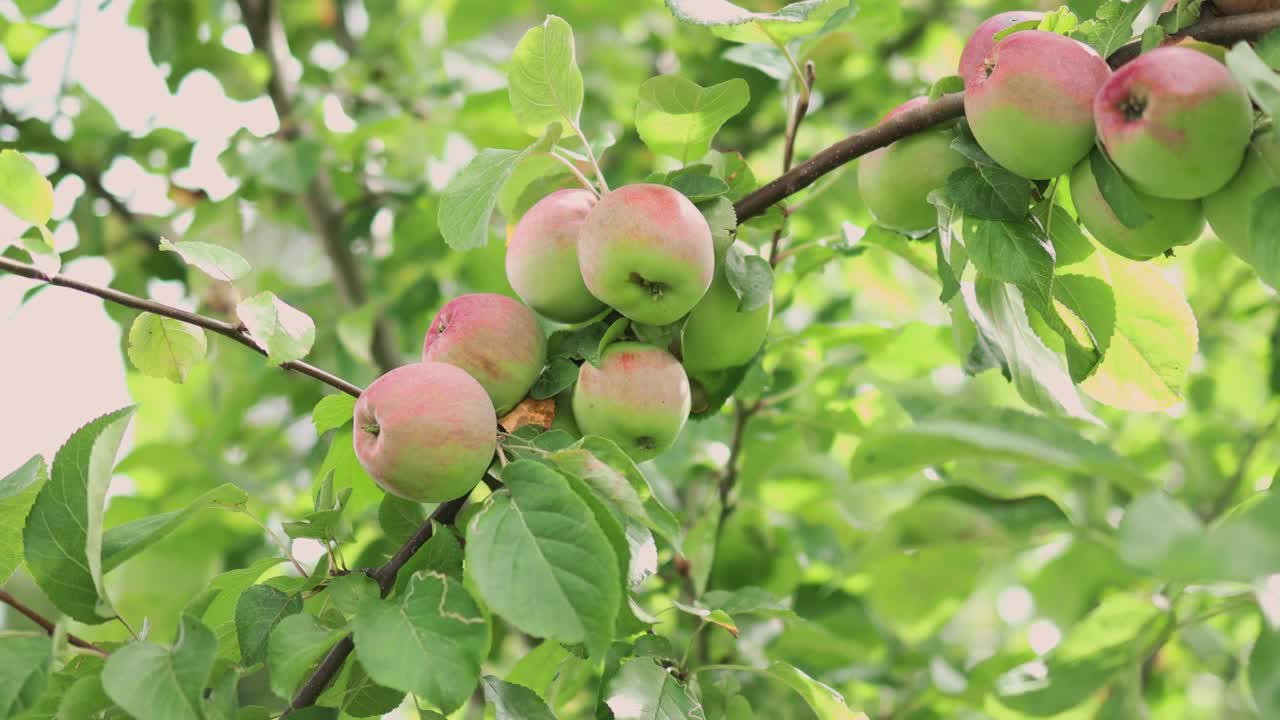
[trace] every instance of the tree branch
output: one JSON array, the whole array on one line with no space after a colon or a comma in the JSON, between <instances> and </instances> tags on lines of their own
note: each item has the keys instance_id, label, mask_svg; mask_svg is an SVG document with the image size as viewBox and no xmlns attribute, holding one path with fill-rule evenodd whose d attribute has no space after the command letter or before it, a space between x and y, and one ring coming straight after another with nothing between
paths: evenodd
<instances>
[{"instance_id":1,"label":"tree branch","mask_svg":"<svg viewBox=\"0 0 1280 720\"><path fill-rule=\"evenodd\" d=\"M438 506L425 523L415 533L386 563L371 573L371 577L378 582L382 597L386 597L394 585L398 573L408 561L433 535L435 523L451 525L470 496L469 491L466 495ZM280 718L286 717L295 711L312 706L340 671L343 665L354 649L353 635L347 635L330 649L317 668L298 691Z\"/></svg>"},{"instance_id":2,"label":"tree branch","mask_svg":"<svg viewBox=\"0 0 1280 720\"><path fill-rule=\"evenodd\" d=\"M6 591L0 589L0 601L10 606L40 627L51 636L55 633L55 624L38 612L22 603ZM68 640L71 645L91 651L101 656L105 657L109 654L100 647L88 641L82 639L72 634L68 634Z\"/></svg>"},{"instance_id":3,"label":"tree branch","mask_svg":"<svg viewBox=\"0 0 1280 720\"><path fill-rule=\"evenodd\" d=\"M44 272L35 267L0 256L0 270L16 275L45 282L51 285L75 290L95 296L120 305L178 320L227 337L265 356L267 352L240 326L132 295L109 288L93 285L61 275L52 275ZM301 361L293 361L280 364L281 369L294 371L309 376L357 398L362 393L361 388L326 371Z\"/></svg>"},{"instance_id":4,"label":"tree branch","mask_svg":"<svg viewBox=\"0 0 1280 720\"><path fill-rule=\"evenodd\" d=\"M238 0L241 14L255 48L267 58L271 72L267 91L279 119L282 137L292 139L306 132L294 114L297 91L288 80L284 70L290 59L285 31L273 0ZM313 229L318 235L334 269L335 283L342 298L348 305L361 306L368 302L368 294L355 257L348 242L342 237L343 215L326 170L320 167L301 198ZM392 342L390 330L384 318L378 316L374 323L371 353L376 364L384 373L400 364L399 353Z\"/></svg>"},{"instance_id":5,"label":"tree branch","mask_svg":"<svg viewBox=\"0 0 1280 720\"><path fill-rule=\"evenodd\" d=\"M815 81L815 66L812 60L805 63L802 77L799 78L803 85L798 95L791 118L788 123L784 140L783 159L782 169L784 173L791 169L794 157L794 148L800 125L806 116L808 110ZM774 233L770 246L769 261L772 266L776 266L779 259L779 244L782 238L784 228L780 227ZM784 215L789 214L785 207Z\"/></svg>"},{"instance_id":6,"label":"tree branch","mask_svg":"<svg viewBox=\"0 0 1280 720\"><path fill-rule=\"evenodd\" d=\"M846 137L739 200L734 206L739 223L763 213L771 206L807 187L824 175L874 150L964 115L963 93L952 93ZM1280 26L1280 10L1244 15L1205 18L1187 28L1179 35L1219 44L1255 38ZM1115 66L1136 57L1137 46L1131 43L1120 48L1109 60Z\"/></svg>"}]
</instances>

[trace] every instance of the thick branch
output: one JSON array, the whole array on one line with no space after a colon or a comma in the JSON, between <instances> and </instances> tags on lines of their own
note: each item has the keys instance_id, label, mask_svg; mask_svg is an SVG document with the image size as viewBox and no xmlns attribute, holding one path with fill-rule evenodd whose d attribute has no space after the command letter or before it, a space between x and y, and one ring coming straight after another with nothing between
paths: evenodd
<instances>
[{"instance_id":1,"label":"thick branch","mask_svg":"<svg viewBox=\"0 0 1280 720\"><path fill-rule=\"evenodd\" d=\"M387 595L393 587L398 573L408 561L433 535L435 523L452 524L469 497L469 494L440 505L410 539L383 565L370 574L378 582L383 598ZM351 635L347 635L330 649L317 668L299 690L281 717L285 717L297 710L312 706L340 671L343 665L354 649L354 642Z\"/></svg>"},{"instance_id":2,"label":"thick branch","mask_svg":"<svg viewBox=\"0 0 1280 720\"><path fill-rule=\"evenodd\" d=\"M342 299L349 305L359 306L368 302L368 294L355 257L348 242L342 237L343 215L325 168L320 168L301 198L314 232L319 236L334 269L335 283ZM294 138L305 131L294 114L297 92L284 73L290 59L284 28L273 0L238 0L242 17L256 49L267 58L271 72L267 91L278 117L283 137ZM392 342L389 328L384 318L377 317L374 326L371 353L376 365L384 372L399 365L399 354Z\"/></svg>"},{"instance_id":3,"label":"thick branch","mask_svg":"<svg viewBox=\"0 0 1280 720\"><path fill-rule=\"evenodd\" d=\"M37 625L50 635L55 633L55 624L38 612L22 603L6 591L0 589L0 601L10 606ZM106 658L108 653L95 644L80 638L72 634L68 634L68 640L71 645L89 650Z\"/></svg>"},{"instance_id":4,"label":"thick branch","mask_svg":"<svg viewBox=\"0 0 1280 720\"><path fill-rule=\"evenodd\" d=\"M855 133L829 147L738 201L735 206L738 221L742 222L765 212L773 205L807 187L824 175L874 150L906 137L960 117L964 114L963 93L953 93L898 115L873 127ZM1246 15L1205 18L1183 31L1182 35L1220 44L1252 39L1280 26L1280 10ZM1132 43L1119 49L1110 60L1114 66L1136 57L1136 48Z\"/></svg>"},{"instance_id":5,"label":"thick branch","mask_svg":"<svg viewBox=\"0 0 1280 720\"><path fill-rule=\"evenodd\" d=\"M0 270L16 275L42 281L55 286L77 290L123 306L175 319L227 337L265 356L269 354L244 330L236 325L112 289L86 283L61 275L50 275L35 267L0 256ZM360 387L321 369L301 361L294 361L281 364L282 369L294 371L311 377L353 396L358 397L362 391Z\"/></svg>"}]
</instances>

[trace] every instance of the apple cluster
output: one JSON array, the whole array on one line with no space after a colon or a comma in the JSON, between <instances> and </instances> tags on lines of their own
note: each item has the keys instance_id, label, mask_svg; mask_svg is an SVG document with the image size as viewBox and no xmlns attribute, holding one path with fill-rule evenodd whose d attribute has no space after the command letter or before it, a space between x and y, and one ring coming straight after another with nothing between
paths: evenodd
<instances>
[{"instance_id":1,"label":"apple cluster","mask_svg":"<svg viewBox=\"0 0 1280 720\"><path fill-rule=\"evenodd\" d=\"M957 70L964 83L964 111L974 139L993 160L1021 177L1043 181L1066 175L1081 224L1104 246L1125 257L1144 261L1199 238L1207 218L1215 233L1247 261L1249 257L1249 207L1254 198L1280 182L1280 141L1271 129L1254 134L1254 115L1247 92L1223 63L1223 49L1191 40L1150 50L1113 72L1104 58L1087 45L1061 34L1029 28L1043 16L1035 12L1005 12L983 21L966 44ZM915 135L868 154L860 163L858 181L863 200L879 224L906 232L924 231L936 225L936 212L927 199L930 192L943 186L951 173L969 162L952 144L958 130L954 124ZM1097 144L1126 181L1148 218L1144 222L1122 221L1099 187L1092 152ZM891 112L888 118L927 102L918 96Z\"/></svg>"},{"instance_id":2,"label":"apple cluster","mask_svg":"<svg viewBox=\"0 0 1280 720\"><path fill-rule=\"evenodd\" d=\"M439 502L458 497L474 487L488 467L497 446L497 421L524 400L548 363L548 343L538 315L556 324L579 325L607 320L616 313L639 326L675 327L681 330L668 347L645 343L636 332L604 347L597 364L582 362L569 402L558 402L554 427L608 438L638 461L649 460L674 445L691 412L690 373L721 370L748 364L764 342L773 306L742 312L705 218L690 200L669 186L633 183L598 196L588 189L562 189L544 197L527 211L510 233L505 264L508 282L523 302L498 294L468 294L450 300L434 318L424 340L421 362L394 369L374 381L356 402L354 444L358 460L384 491L419 502Z\"/></svg>"}]
</instances>

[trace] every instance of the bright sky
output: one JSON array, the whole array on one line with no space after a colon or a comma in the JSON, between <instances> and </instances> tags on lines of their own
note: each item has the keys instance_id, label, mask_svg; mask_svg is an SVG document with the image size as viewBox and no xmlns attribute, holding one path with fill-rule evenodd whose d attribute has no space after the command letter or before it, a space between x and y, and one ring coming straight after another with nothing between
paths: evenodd
<instances>
[{"instance_id":1,"label":"bright sky","mask_svg":"<svg viewBox=\"0 0 1280 720\"><path fill-rule=\"evenodd\" d=\"M0 87L0 101L13 112L52 119L64 72L111 111L122 128L140 135L160 126L178 129L196 141L190 167L174 178L187 187L203 187L215 198L225 197L236 187L216 162L229 137L242 126L261 136L277 129L277 119L268 99L244 103L228 99L216 79L202 70L188 75L174 95L166 89L163 72L149 60L145 33L126 24L131 0L64 0L38 21L52 27L68 27L79 12L79 34L70 57L71 33L64 30L50 37L36 49L24 66L29 83ZM0 274L0 456L0 476L38 452L49 458L76 428L96 416L131 402L125 383L119 328L103 311L101 300L58 288L47 288L19 310L20 297L36 283ZM115 162L104 175L104 185L140 213L170 212L165 181L128 160ZM65 267L64 274L103 285L111 279L111 269L103 259L86 259ZM56 187L55 219L65 217L84 188L79 181L67 181ZM0 245L12 243L24 227L0 208ZM227 46L241 52L248 42L247 32L239 27L222 38ZM75 246L75 230L68 225L56 234L60 250ZM21 16L11 0L0 0L0 15L14 21ZM52 171L55 159L33 156L42 171ZM63 99L62 112L73 116L78 109L74 99ZM0 52L0 72L12 74L16 70ZM66 119L54 124L55 132L69 132ZM172 303L178 299L166 294L162 299Z\"/></svg>"}]
</instances>

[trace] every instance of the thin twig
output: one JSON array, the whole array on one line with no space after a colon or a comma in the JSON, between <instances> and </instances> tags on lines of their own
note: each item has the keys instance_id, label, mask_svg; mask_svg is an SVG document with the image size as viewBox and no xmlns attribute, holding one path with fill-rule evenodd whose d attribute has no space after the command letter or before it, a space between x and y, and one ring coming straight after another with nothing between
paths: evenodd
<instances>
[{"instance_id":1,"label":"thin twig","mask_svg":"<svg viewBox=\"0 0 1280 720\"><path fill-rule=\"evenodd\" d=\"M276 533L272 530L261 520L246 508L239 510L261 528L281 549L289 561L302 578L306 578L309 574L294 556L289 545Z\"/></svg>"},{"instance_id":2,"label":"thin twig","mask_svg":"<svg viewBox=\"0 0 1280 720\"><path fill-rule=\"evenodd\" d=\"M378 583L382 596L386 597L394 586L398 573L409 560L432 537L436 522L446 525L452 524L469 497L470 493L464 496L440 505L405 544L383 565L369 574ZM286 717L295 711L312 706L329 684L337 675L355 647L352 635L347 635L331 648L319 665L299 690L281 716Z\"/></svg>"},{"instance_id":3,"label":"thin twig","mask_svg":"<svg viewBox=\"0 0 1280 720\"><path fill-rule=\"evenodd\" d=\"M815 82L815 66L812 60L806 62L803 73L797 68L797 77L801 87L787 126L784 142L782 170L785 172L791 169L794 157L794 148L800 125L807 114L811 98L812 89ZM774 233L771 241L769 259L772 266L776 266L781 258L779 254L779 245L783 235L783 228L779 227ZM790 210L784 206L782 210L784 217L790 214Z\"/></svg>"},{"instance_id":4,"label":"thin twig","mask_svg":"<svg viewBox=\"0 0 1280 720\"><path fill-rule=\"evenodd\" d=\"M110 288L93 285L61 275L51 275L32 266L0 256L0 271L45 282L51 285L75 290L95 296L120 305L174 319L199 327L229 338L265 356L269 354L241 326L121 292ZM357 398L362 392L360 387L319 368L301 361L293 361L280 364L281 369L298 372L311 377Z\"/></svg>"},{"instance_id":5,"label":"thin twig","mask_svg":"<svg viewBox=\"0 0 1280 720\"><path fill-rule=\"evenodd\" d=\"M47 633L52 636L56 627L54 623L35 610L24 604L6 591L0 589L0 601L8 605L40 627ZM85 649L105 657L109 654L94 643L84 640L73 634L68 634L68 640L71 645Z\"/></svg>"},{"instance_id":6,"label":"thin twig","mask_svg":"<svg viewBox=\"0 0 1280 720\"><path fill-rule=\"evenodd\" d=\"M282 139L292 140L304 134L304 128L295 115L295 106L298 90L289 80L285 71L290 59L285 31L274 0L238 0L242 18L255 48L267 59L270 72L267 91L279 120ZM364 305L370 300L351 246L342 235L343 213L326 170L322 166L316 172L301 198L314 232L318 235L334 269L335 283L340 295L347 304L356 307ZM374 322L371 353L376 365L385 373L399 364L399 355L385 318L378 316Z\"/></svg>"},{"instance_id":7,"label":"thin twig","mask_svg":"<svg viewBox=\"0 0 1280 720\"><path fill-rule=\"evenodd\" d=\"M610 189L601 167L588 140L579 126L575 123L572 128L583 144L586 156L593 167L599 183L601 192L607 193Z\"/></svg>"}]
</instances>

